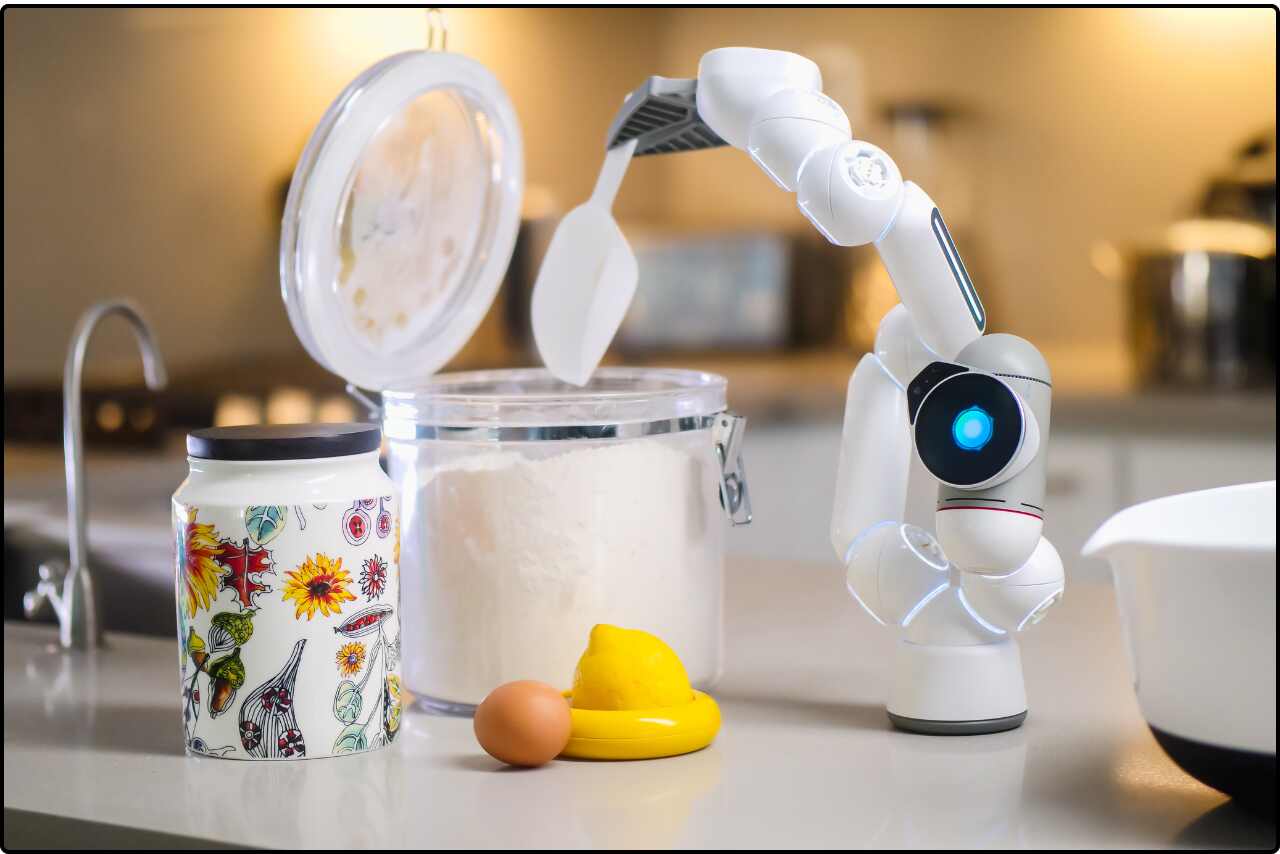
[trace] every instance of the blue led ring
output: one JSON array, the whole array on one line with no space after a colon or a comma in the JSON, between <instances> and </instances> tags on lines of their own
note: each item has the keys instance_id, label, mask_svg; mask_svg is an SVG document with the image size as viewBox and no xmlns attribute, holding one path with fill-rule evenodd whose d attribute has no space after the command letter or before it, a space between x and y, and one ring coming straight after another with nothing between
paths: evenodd
<instances>
[{"instance_id":1,"label":"blue led ring","mask_svg":"<svg viewBox=\"0 0 1280 854\"><path fill-rule=\"evenodd\" d=\"M989 443L994 433L994 420L986 410L979 406L973 405L961 411L953 421L951 433L956 446L963 450L973 452L979 451Z\"/></svg>"}]
</instances>

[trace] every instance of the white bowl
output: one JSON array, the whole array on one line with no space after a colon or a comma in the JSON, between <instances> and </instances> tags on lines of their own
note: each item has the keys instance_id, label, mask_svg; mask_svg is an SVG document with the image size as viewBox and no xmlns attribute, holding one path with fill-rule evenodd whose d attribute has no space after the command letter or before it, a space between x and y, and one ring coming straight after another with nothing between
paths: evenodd
<instances>
[{"instance_id":1,"label":"white bowl","mask_svg":"<svg viewBox=\"0 0 1280 854\"><path fill-rule=\"evenodd\" d=\"M1131 672L1140 707L1156 739L1173 760L1194 777L1248 805L1274 811L1276 757L1276 482L1270 481L1170 496L1130 507L1106 521L1084 546L1085 556L1104 555L1112 565Z\"/></svg>"}]
</instances>

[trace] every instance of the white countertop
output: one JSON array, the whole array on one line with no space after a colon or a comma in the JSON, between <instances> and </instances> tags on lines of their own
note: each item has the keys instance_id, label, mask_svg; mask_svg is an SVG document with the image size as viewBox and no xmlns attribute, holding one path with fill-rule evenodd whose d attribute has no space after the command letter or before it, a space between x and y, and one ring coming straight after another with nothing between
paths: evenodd
<instances>
[{"instance_id":1,"label":"white countertop","mask_svg":"<svg viewBox=\"0 0 1280 854\"><path fill-rule=\"evenodd\" d=\"M1111 588L1098 582L1068 584L1066 601L1022 640L1031 713L1024 728L1003 734L946 738L903 734L889 728L883 708L893 635L860 612L844 591L842 572L828 565L734 560L728 568L727 671L715 694L723 707L724 729L710 749L683 757L630 763L556 762L537 770L506 769L478 750L468 720L413 713L391 749L359 756L288 763L249 763L183 755L175 649L167 641L115 634L109 650L94 656L62 654L50 647L51 630L6 623L4 658L4 846L40 838L68 843L128 839L121 827L144 831L133 843L198 841L268 847L408 848L413 847L1275 847L1275 826L1257 820L1182 773L1164 756L1146 729L1129 686Z\"/></svg>"}]
</instances>

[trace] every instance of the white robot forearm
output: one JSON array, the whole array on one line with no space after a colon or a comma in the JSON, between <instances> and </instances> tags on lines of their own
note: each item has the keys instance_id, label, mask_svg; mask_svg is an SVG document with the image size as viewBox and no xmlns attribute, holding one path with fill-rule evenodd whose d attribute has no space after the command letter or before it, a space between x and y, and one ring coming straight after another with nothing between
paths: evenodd
<instances>
[{"instance_id":1,"label":"white robot forearm","mask_svg":"<svg viewBox=\"0 0 1280 854\"><path fill-rule=\"evenodd\" d=\"M849 381L845 402L844 433L879 437L875 442L842 442L837 472L835 499L830 528L831 543L838 557L847 564L851 556L850 549L856 538L878 524L906 518L908 477L912 453L905 390L876 355L869 353L860 359ZM874 489L859 488L860 484L878 484Z\"/></svg>"},{"instance_id":2,"label":"white robot forearm","mask_svg":"<svg viewBox=\"0 0 1280 854\"><path fill-rule=\"evenodd\" d=\"M918 335L939 358L949 359L986 330L986 314L936 205L920 187L903 179L894 161L876 145L852 138L849 120L839 105L821 92L821 78L815 65L797 56L755 51L756 56L743 56L740 49L726 49L705 55L699 69L699 109L718 132L708 113L729 122L727 141L743 149L783 189L796 193L798 208L829 241L845 247L874 243L914 323ZM749 87L740 80L742 64L748 60L772 70L772 76L753 76ZM749 112L744 131L729 115ZM790 84L769 92L771 85Z\"/></svg>"}]
</instances>

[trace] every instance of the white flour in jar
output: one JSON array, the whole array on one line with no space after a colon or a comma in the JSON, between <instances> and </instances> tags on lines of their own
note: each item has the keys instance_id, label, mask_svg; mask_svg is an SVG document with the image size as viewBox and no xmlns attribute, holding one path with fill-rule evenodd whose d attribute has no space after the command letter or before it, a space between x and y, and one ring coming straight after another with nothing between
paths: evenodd
<instances>
[{"instance_id":1,"label":"white flour in jar","mask_svg":"<svg viewBox=\"0 0 1280 854\"><path fill-rule=\"evenodd\" d=\"M719 677L722 627L723 533L726 522L718 498L718 467L707 430L660 437L608 442L531 442L488 451L460 443L430 442L422 455L436 458L434 469L419 461L418 484L405 483L407 524L402 589L407 612L405 662L408 688L437 701L476 704L497 685L515 679L536 679L567 689L593 624L606 623L646 630L665 640L679 654L695 684L707 686Z\"/></svg>"}]
</instances>

